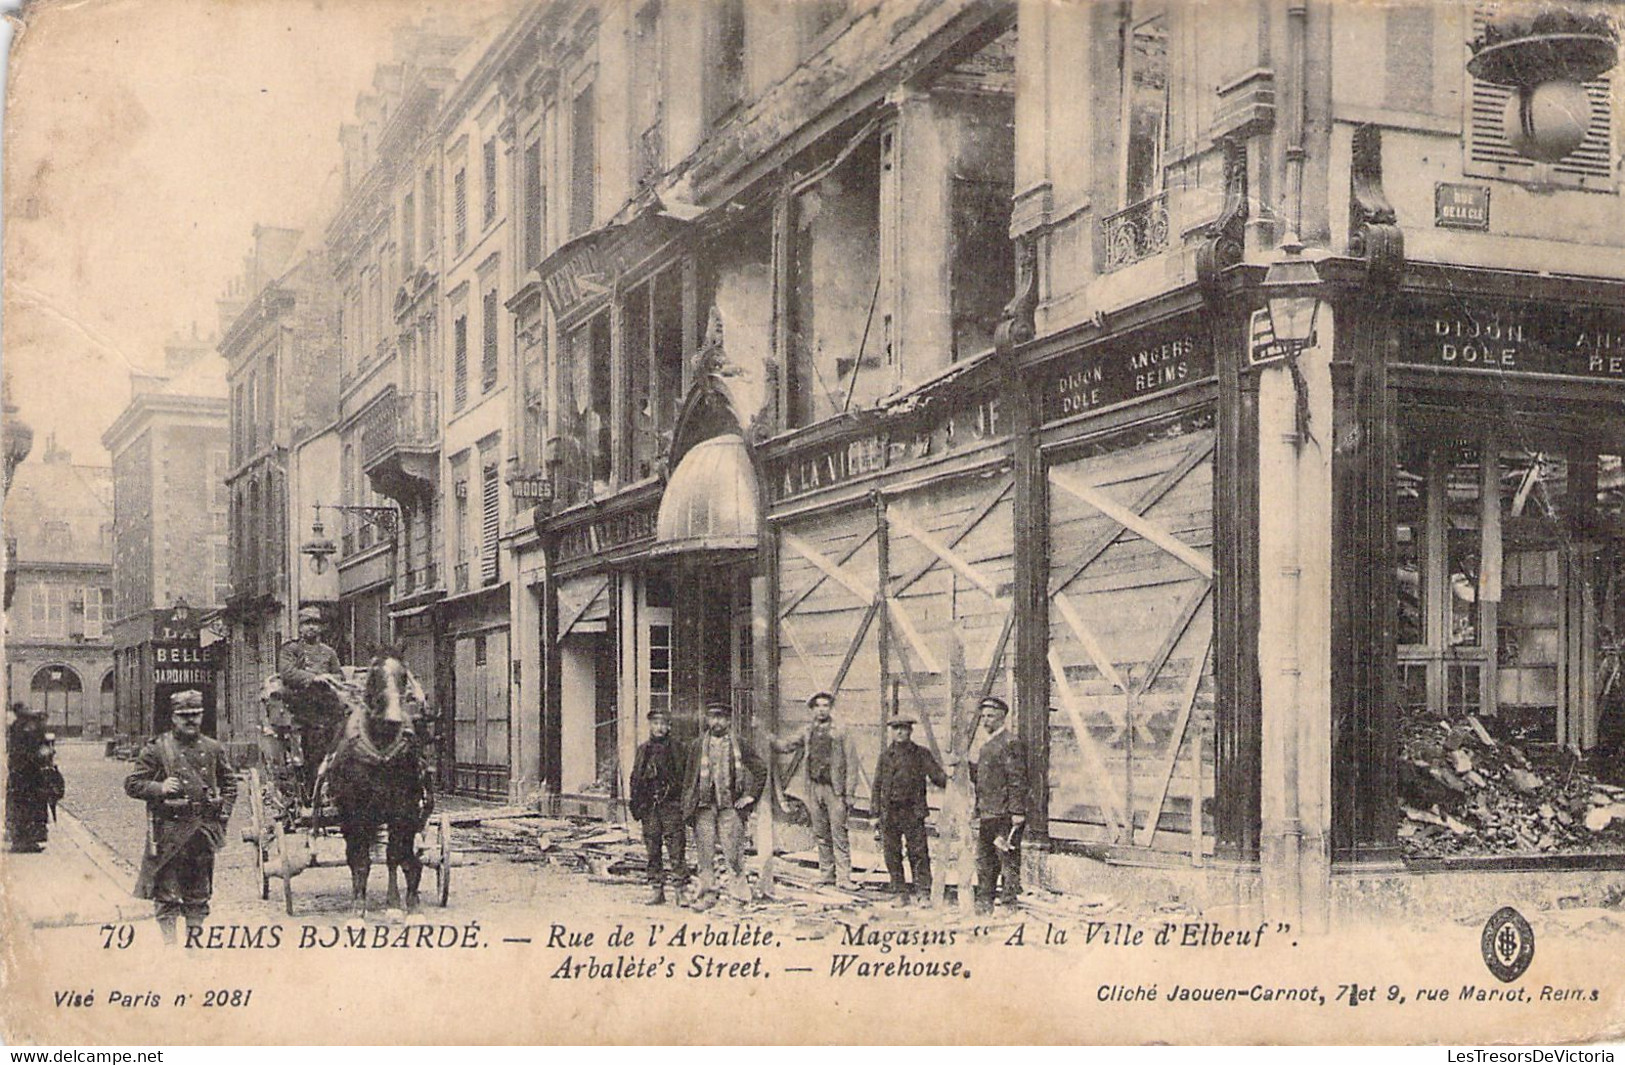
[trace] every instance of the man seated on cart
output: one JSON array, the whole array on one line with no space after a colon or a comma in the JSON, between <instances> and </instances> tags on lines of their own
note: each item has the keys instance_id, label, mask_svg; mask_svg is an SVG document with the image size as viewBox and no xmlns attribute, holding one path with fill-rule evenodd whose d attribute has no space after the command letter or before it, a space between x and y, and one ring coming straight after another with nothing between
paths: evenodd
<instances>
[{"instance_id":1,"label":"man seated on cart","mask_svg":"<svg viewBox=\"0 0 1625 1065\"><path fill-rule=\"evenodd\" d=\"M307 606L300 609L298 616L299 638L285 642L278 652L278 674L282 687L281 696L289 714L300 731L303 754L304 783L308 792L313 794L318 766L333 747L342 730L347 714L346 707L333 684L343 682L343 671L336 651L322 641L323 617L319 607Z\"/></svg>"}]
</instances>

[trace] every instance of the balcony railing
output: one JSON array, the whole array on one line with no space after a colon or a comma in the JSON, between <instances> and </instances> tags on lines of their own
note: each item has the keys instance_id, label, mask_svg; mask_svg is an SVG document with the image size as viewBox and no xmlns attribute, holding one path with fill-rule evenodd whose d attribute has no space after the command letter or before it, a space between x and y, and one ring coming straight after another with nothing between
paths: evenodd
<instances>
[{"instance_id":1,"label":"balcony railing","mask_svg":"<svg viewBox=\"0 0 1625 1065\"><path fill-rule=\"evenodd\" d=\"M1166 193L1142 201L1114 214L1102 218L1100 223L1103 245L1103 273L1117 270L1148 258L1168 249L1171 228Z\"/></svg>"},{"instance_id":2,"label":"balcony railing","mask_svg":"<svg viewBox=\"0 0 1625 1065\"><path fill-rule=\"evenodd\" d=\"M390 451L399 448L416 449L432 447L439 434L437 393L433 391L404 391L390 385L365 414L361 427L362 463L368 467Z\"/></svg>"}]
</instances>

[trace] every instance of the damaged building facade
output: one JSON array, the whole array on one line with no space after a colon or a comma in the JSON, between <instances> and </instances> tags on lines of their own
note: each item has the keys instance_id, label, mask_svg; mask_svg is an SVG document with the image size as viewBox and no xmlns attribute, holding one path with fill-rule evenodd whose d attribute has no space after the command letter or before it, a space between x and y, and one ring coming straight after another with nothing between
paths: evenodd
<instances>
[{"instance_id":1,"label":"damaged building facade","mask_svg":"<svg viewBox=\"0 0 1625 1065\"><path fill-rule=\"evenodd\" d=\"M785 734L805 723L807 696L829 689L858 753L861 809L889 713L914 713L918 738L945 755L965 748L983 695L1010 700L1031 762L1025 857L1033 886L1175 894L1207 906L1257 907L1312 930L1346 909L1426 907L1445 871L1486 879L1504 899L1604 889L1625 866L1625 802L1608 768L1625 729L1618 635L1625 630L1625 239L1620 233L1617 25L1578 2L1523 27L1471 3L1385 6L1311 2L1019 4L963 0L814 0L795 4L560 1L528 4L428 89L394 88L370 145L388 148L328 233L344 309L345 505L401 511L380 540L347 521L341 592L436 678L446 787L481 795L555 795L561 811L624 817L627 775L650 708L671 710L678 735L696 733L706 704L727 702L741 731Z\"/></svg>"},{"instance_id":2,"label":"damaged building facade","mask_svg":"<svg viewBox=\"0 0 1625 1065\"><path fill-rule=\"evenodd\" d=\"M1032 810L1025 847L1035 882L1063 888L1117 882L1324 923L1341 907L1420 905L1429 882L1407 868L1510 868L1503 891L1588 882L1606 837L1568 829L1614 799L1607 786L1503 801L1514 768L1541 780L1540 758L1598 760L1617 729L1622 440L1616 97L1605 66L1571 71L1588 121L1566 147L1504 120L1543 87L1465 65L1493 36L1473 6L808 3L782 13L724 0L711 5L556 5L536 15L512 61L520 279L515 294L522 472L544 480L550 495L516 541L519 713L541 712L541 777L573 808L615 812L647 709L666 705L689 731L708 701L728 701L744 729L784 732L802 723L808 693L829 688L867 766L896 707L917 714L930 746L962 750L981 694L1010 698L1031 756ZM1309 298L1310 332L1275 337L1269 293Z\"/></svg>"}]
</instances>

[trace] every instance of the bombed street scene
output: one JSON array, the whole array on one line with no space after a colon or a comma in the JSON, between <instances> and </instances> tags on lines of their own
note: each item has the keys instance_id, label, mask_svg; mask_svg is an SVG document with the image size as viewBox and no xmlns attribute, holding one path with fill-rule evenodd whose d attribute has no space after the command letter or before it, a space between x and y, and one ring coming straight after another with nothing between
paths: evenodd
<instances>
[{"instance_id":1,"label":"bombed street scene","mask_svg":"<svg viewBox=\"0 0 1625 1065\"><path fill-rule=\"evenodd\" d=\"M1165 968L1050 981L1036 992L1126 1011L1175 1004L1226 1018L1204 1038L1270 1039L1240 1011L1433 1002L1410 979L1276 964L1304 944L1350 942L1449 969L1440 986L1526 990L1481 1001L1602 1011L1612 994L1582 960L1625 943L1625 120L1618 7L1584 0L1370 4L1332 0L489 0L378 5L249 0L200 19L179 0L145 0L155 20L44 4L16 46L25 90L8 122L4 508L7 765L4 916L43 951L132 950L147 958L405 951L462 957L495 1002L540 984L884 982L991 985L999 957L1203 956L1216 972L1270 956L1233 988ZM1054 1023L1009 1031L1027 1039L1176 1038ZM1568 1012L1552 1031L1600 1032L1609 1014ZM121 69L126 47L181 75ZM535 1032L456 1028L470 1042Z\"/></svg>"}]
</instances>

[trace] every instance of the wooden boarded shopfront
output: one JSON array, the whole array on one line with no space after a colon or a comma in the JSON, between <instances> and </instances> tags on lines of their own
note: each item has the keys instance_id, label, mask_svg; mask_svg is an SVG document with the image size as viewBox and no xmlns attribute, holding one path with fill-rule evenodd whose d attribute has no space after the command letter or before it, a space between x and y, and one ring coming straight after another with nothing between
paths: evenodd
<instances>
[{"instance_id":1,"label":"wooden boarded shopfront","mask_svg":"<svg viewBox=\"0 0 1625 1065\"><path fill-rule=\"evenodd\" d=\"M1207 327L1188 318L1063 357L1041 374L1037 406L1043 417L1043 490L1048 505L1046 586L1048 706L1048 831L1051 838L1189 854L1197 861L1214 850L1214 638L1215 634L1214 491L1216 432L1212 385L1215 358Z\"/></svg>"},{"instance_id":2,"label":"wooden boarded shopfront","mask_svg":"<svg viewBox=\"0 0 1625 1065\"><path fill-rule=\"evenodd\" d=\"M825 689L837 695L836 719L851 737L859 764L858 802L867 806L872 772L883 741L883 718L898 709L921 720L913 739L946 756L967 746L977 700L991 690L1010 698L1009 660L1013 627L1014 499L1007 420L996 391L986 384L985 366L981 385L963 381L922 410L767 461L773 499L769 517L776 546L778 694L778 728L785 733L807 723L806 697Z\"/></svg>"}]
</instances>

